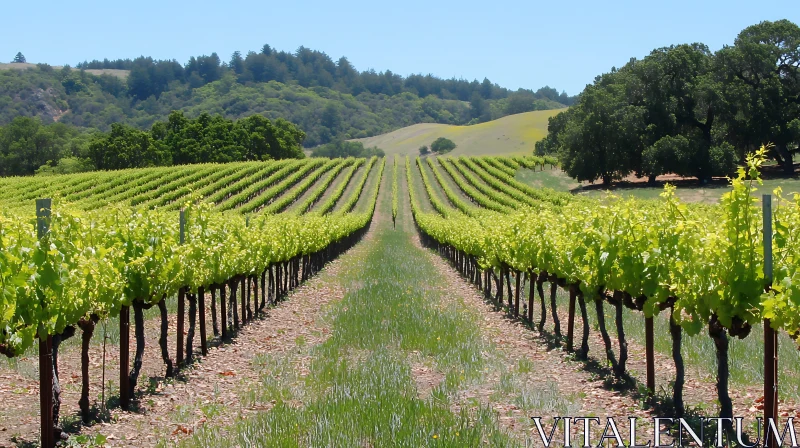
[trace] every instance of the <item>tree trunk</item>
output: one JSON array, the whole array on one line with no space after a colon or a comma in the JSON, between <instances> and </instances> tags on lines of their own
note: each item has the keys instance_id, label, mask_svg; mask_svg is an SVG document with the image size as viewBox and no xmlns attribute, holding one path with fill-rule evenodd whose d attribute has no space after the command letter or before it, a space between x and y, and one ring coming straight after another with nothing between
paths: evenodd
<instances>
[{"instance_id":1,"label":"tree trunk","mask_svg":"<svg viewBox=\"0 0 800 448\"><path fill-rule=\"evenodd\" d=\"M589 327L587 310L585 302L583 293L579 288L576 292L578 300L579 307L581 312L583 332L582 337L581 347L577 355L580 359L587 359L589 350L588 340L589 338Z\"/></svg>"},{"instance_id":2,"label":"tree trunk","mask_svg":"<svg viewBox=\"0 0 800 448\"><path fill-rule=\"evenodd\" d=\"M241 294L240 298L241 306L241 325L243 328L247 318L247 301L250 299L249 294L250 287L249 282L249 277L243 276L241 279Z\"/></svg>"},{"instance_id":3,"label":"tree trunk","mask_svg":"<svg viewBox=\"0 0 800 448\"><path fill-rule=\"evenodd\" d=\"M718 367L717 374L717 385L718 399L720 403L720 418L733 418L732 402L728 392L729 374L728 355L729 343L726 330L717 319L715 315L709 320L709 334L714 341L716 349ZM731 423L726 421L725 428L731 430Z\"/></svg>"},{"instance_id":4,"label":"tree trunk","mask_svg":"<svg viewBox=\"0 0 800 448\"><path fill-rule=\"evenodd\" d=\"M192 363L193 357L193 340L195 332L196 317L197 311L197 296L194 294L187 294L187 298L189 302L189 327L187 332L186 347L185 351L186 355L185 364L188 365Z\"/></svg>"},{"instance_id":5,"label":"tree trunk","mask_svg":"<svg viewBox=\"0 0 800 448\"><path fill-rule=\"evenodd\" d=\"M219 331L217 319L216 300L216 290L218 289L212 286L210 289L211 291L211 305L212 325L212 329L214 336L219 336Z\"/></svg>"},{"instance_id":6,"label":"tree trunk","mask_svg":"<svg viewBox=\"0 0 800 448\"><path fill-rule=\"evenodd\" d=\"M296 286L297 268L296 264L296 260L290 260L289 263L289 269L290 274L289 281L289 286L288 290L290 291L294 290Z\"/></svg>"},{"instance_id":7,"label":"tree trunk","mask_svg":"<svg viewBox=\"0 0 800 448\"><path fill-rule=\"evenodd\" d=\"M778 160L785 174L794 174L794 169L793 158L791 154L788 150L786 144L776 144L774 148L776 152L780 155L780 160Z\"/></svg>"},{"instance_id":8,"label":"tree trunk","mask_svg":"<svg viewBox=\"0 0 800 448\"><path fill-rule=\"evenodd\" d=\"M495 301L501 306L502 306L503 298L503 289L502 272L501 272L499 277L493 273L492 275L493 275L495 279L496 287L496 294Z\"/></svg>"},{"instance_id":9,"label":"tree trunk","mask_svg":"<svg viewBox=\"0 0 800 448\"><path fill-rule=\"evenodd\" d=\"M220 287L220 322L221 338L224 340L228 338L228 321L226 293L226 287L224 283Z\"/></svg>"},{"instance_id":10,"label":"tree trunk","mask_svg":"<svg viewBox=\"0 0 800 448\"><path fill-rule=\"evenodd\" d=\"M265 306L266 302L266 289L267 287L266 282L266 278L267 272L268 271L264 270L261 275L261 298L259 306L259 310L263 310Z\"/></svg>"},{"instance_id":11,"label":"tree trunk","mask_svg":"<svg viewBox=\"0 0 800 448\"><path fill-rule=\"evenodd\" d=\"M683 396L683 389L685 381L685 368L683 358L681 353L682 335L682 330L671 315L670 320L670 332L672 340L672 356L674 361L676 372L676 376L673 389L673 401L675 412L675 416L679 418L683 417L684 413ZM674 308L671 310L674 312Z\"/></svg>"},{"instance_id":12,"label":"tree trunk","mask_svg":"<svg viewBox=\"0 0 800 448\"><path fill-rule=\"evenodd\" d=\"M550 294L551 310L551 314L554 324L554 332L557 337L561 338L560 323L557 312L556 295L557 297L557 285L556 280L553 275L550 279Z\"/></svg>"},{"instance_id":13,"label":"tree trunk","mask_svg":"<svg viewBox=\"0 0 800 448\"><path fill-rule=\"evenodd\" d=\"M75 326L67 326L63 333L52 337L52 388L52 416L55 437L57 441L65 436L59 423L61 400L61 390L58 367L58 352L60 343L74 335L75 331Z\"/></svg>"},{"instance_id":14,"label":"tree trunk","mask_svg":"<svg viewBox=\"0 0 800 448\"><path fill-rule=\"evenodd\" d=\"M166 366L166 370L165 377L169 378L174 376L174 367L168 351L168 315L165 300L162 298L157 305L159 309L161 318L161 324L159 341L160 349L161 347L162 358Z\"/></svg>"},{"instance_id":15,"label":"tree trunk","mask_svg":"<svg viewBox=\"0 0 800 448\"><path fill-rule=\"evenodd\" d=\"M538 331L542 332L546 323L547 314L543 289L543 284L546 279L546 275L543 274L545 273L541 273L537 278L536 285L536 289L538 293L540 298L541 308L540 321L538 325Z\"/></svg>"},{"instance_id":16,"label":"tree trunk","mask_svg":"<svg viewBox=\"0 0 800 448\"><path fill-rule=\"evenodd\" d=\"M287 295L290 289L290 261L289 263L288 261L284 263L283 276L284 274L284 284L283 288L282 295Z\"/></svg>"},{"instance_id":17,"label":"tree trunk","mask_svg":"<svg viewBox=\"0 0 800 448\"><path fill-rule=\"evenodd\" d=\"M81 410L82 421L87 424L91 421L90 408L90 401L89 394L90 390L89 371L89 348L91 340L95 327L97 316L93 316L89 319L81 319L78 324L82 331L81 360L81 370L82 378L81 397L79 400L79 406Z\"/></svg>"},{"instance_id":18,"label":"tree trunk","mask_svg":"<svg viewBox=\"0 0 800 448\"><path fill-rule=\"evenodd\" d=\"M52 365L53 369L52 386L52 415L55 434L57 440L61 438L62 429L59 423L61 400L61 391L58 368L58 350L62 339L62 335L54 335L52 338Z\"/></svg>"},{"instance_id":19,"label":"tree trunk","mask_svg":"<svg viewBox=\"0 0 800 448\"><path fill-rule=\"evenodd\" d=\"M277 266L270 266L268 275L269 287L269 294L267 298L269 303L273 305L277 302Z\"/></svg>"},{"instance_id":20,"label":"tree trunk","mask_svg":"<svg viewBox=\"0 0 800 448\"><path fill-rule=\"evenodd\" d=\"M577 285L569 285L568 289L569 293L568 318L567 327L567 344L566 348L568 352L572 352L574 348L574 333L575 311L575 305L577 293Z\"/></svg>"},{"instance_id":21,"label":"tree trunk","mask_svg":"<svg viewBox=\"0 0 800 448\"><path fill-rule=\"evenodd\" d=\"M522 275L519 271L516 274L516 286L515 291L514 316L517 317L519 316L520 303L520 299L521 279Z\"/></svg>"},{"instance_id":22,"label":"tree trunk","mask_svg":"<svg viewBox=\"0 0 800 448\"><path fill-rule=\"evenodd\" d=\"M282 278L281 271L282 273L282 267L280 263L275 266L275 285L274 303L278 303L278 298L281 294Z\"/></svg>"},{"instance_id":23,"label":"tree trunk","mask_svg":"<svg viewBox=\"0 0 800 448\"><path fill-rule=\"evenodd\" d=\"M251 276L247 276L245 280L247 286L246 315L248 321L252 319L252 313L251 300L255 300L252 292L253 286L252 281L253 281ZM244 315L243 318L244 321Z\"/></svg>"},{"instance_id":24,"label":"tree trunk","mask_svg":"<svg viewBox=\"0 0 800 448\"><path fill-rule=\"evenodd\" d=\"M529 274L529 287L528 310L528 321L533 325L533 313L535 292L535 283L538 279L538 276L535 274Z\"/></svg>"},{"instance_id":25,"label":"tree trunk","mask_svg":"<svg viewBox=\"0 0 800 448\"><path fill-rule=\"evenodd\" d=\"M622 298L618 296L618 299L615 303L616 316L615 320L617 331L619 347L619 359L615 373L617 377L622 377L626 372L626 366L628 355L627 345L623 321L623 307Z\"/></svg>"},{"instance_id":26,"label":"tree trunk","mask_svg":"<svg viewBox=\"0 0 800 448\"><path fill-rule=\"evenodd\" d=\"M198 311L200 332L200 337L201 353L203 356L207 356L207 339L206 324L205 301L205 287L200 287L198 291L199 305Z\"/></svg>"},{"instance_id":27,"label":"tree trunk","mask_svg":"<svg viewBox=\"0 0 800 448\"><path fill-rule=\"evenodd\" d=\"M130 306L123 305L120 310L119 323L120 323L119 338L119 372L120 382L119 386L120 404L123 410L129 410L130 404L130 397L128 394L129 364L130 366L129 352L130 338Z\"/></svg>"},{"instance_id":28,"label":"tree trunk","mask_svg":"<svg viewBox=\"0 0 800 448\"><path fill-rule=\"evenodd\" d=\"M597 312L597 323L600 328L600 334L603 338L603 344L606 349L606 357L611 364L611 367L616 375L618 369L616 357L614 355L614 349L611 345L611 339L608 335L608 330L606 330L606 318L605 311L603 307L603 299L597 296L594 300L595 311Z\"/></svg>"},{"instance_id":29,"label":"tree trunk","mask_svg":"<svg viewBox=\"0 0 800 448\"><path fill-rule=\"evenodd\" d=\"M234 331L239 328L239 319L237 306L237 302L236 302L239 285L238 279L230 281L230 295L229 312L232 316L233 325L232 328Z\"/></svg>"},{"instance_id":30,"label":"tree trunk","mask_svg":"<svg viewBox=\"0 0 800 448\"><path fill-rule=\"evenodd\" d=\"M506 268L505 270L505 274L507 289L507 295L508 305L509 311L511 311L513 306L513 292L511 283L510 278L510 269Z\"/></svg>"},{"instance_id":31,"label":"tree trunk","mask_svg":"<svg viewBox=\"0 0 800 448\"><path fill-rule=\"evenodd\" d=\"M143 305L141 301L135 300L133 302L135 328L136 350L133 368L130 372L129 377L129 396L133 398L136 385L137 384L142 364L142 360L145 347L145 338L143 324Z\"/></svg>"}]
</instances>

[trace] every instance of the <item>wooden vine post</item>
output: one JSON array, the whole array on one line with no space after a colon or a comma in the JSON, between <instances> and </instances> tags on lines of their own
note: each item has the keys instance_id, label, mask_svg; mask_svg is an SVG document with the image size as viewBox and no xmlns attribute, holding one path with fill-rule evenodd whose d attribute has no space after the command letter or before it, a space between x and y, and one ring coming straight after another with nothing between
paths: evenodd
<instances>
[{"instance_id":1,"label":"wooden vine post","mask_svg":"<svg viewBox=\"0 0 800 448\"><path fill-rule=\"evenodd\" d=\"M185 287L180 287L178 294L177 325L177 348L176 363L179 368L184 364L184 328L185 306ZM183 245L185 241L185 210L181 208L179 218L179 244Z\"/></svg>"},{"instance_id":2,"label":"wooden vine post","mask_svg":"<svg viewBox=\"0 0 800 448\"><path fill-rule=\"evenodd\" d=\"M44 327L40 324L39 331L39 371L40 393L40 443L43 448L55 448L55 435L53 417L53 372L52 335L44 335L45 331ZM52 202L50 198L36 200L37 236L40 241L49 231Z\"/></svg>"},{"instance_id":3,"label":"wooden vine post","mask_svg":"<svg viewBox=\"0 0 800 448\"><path fill-rule=\"evenodd\" d=\"M646 366L646 386L648 395L654 395L655 391L654 344L654 323L652 315L651 317L645 317L645 322Z\"/></svg>"},{"instance_id":4,"label":"wooden vine post","mask_svg":"<svg viewBox=\"0 0 800 448\"><path fill-rule=\"evenodd\" d=\"M764 420L766 429L769 421L778 417L778 344L777 333L771 326L770 319L764 319ZM772 245L772 211L771 196L766 194L762 196L763 218L764 277L768 289L771 285L773 272ZM773 447L777 445L773 432L765 430L766 436L764 447Z\"/></svg>"}]
</instances>

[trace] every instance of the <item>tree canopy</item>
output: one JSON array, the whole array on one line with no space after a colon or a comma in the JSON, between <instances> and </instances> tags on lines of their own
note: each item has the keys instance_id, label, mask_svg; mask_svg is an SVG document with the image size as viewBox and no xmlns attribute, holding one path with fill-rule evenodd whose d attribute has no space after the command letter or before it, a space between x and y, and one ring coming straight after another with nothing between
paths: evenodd
<instances>
[{"instance_id":1,"label":"tree canopy","mask_svg":"<svg viewBox=\"0 0 800 448\"><path fill-rule=\"evenodd\" d=\"M12 63L25 63L27 62L25 56L20 52L18 52L12 61Z\"/></svg>"},{"instance_id":2,"label":"tree canopy","mask_svg":"<svg viewBox=\"0 0 800 448\"><path fill-rule=\"evenodd\" d=\"M385 155L384 151L377 147L365 147L362 142L354 141L346 141L341 139L337 139L332 142L315 148L312 152L313 157L341 158L348 157L353 157L366 158L374 156L382 157Z\"/></svg>"},{"instance_id":3,"label":"tree canopy","mask_svg":"<svg viewBox=\"0 0 800 448\"><path fill-rule=\"evenodd\" d=\"M451 140L444 137L440 137L434 140L430 146L431 151L439 154L443 154L451 151L456 148L456 144Z\"/></svg>"},{"instance_id":4,"label":"tree canopy","mask_svg":"<svg viewBox=\"0 0 800 448\"><path fill-rule=\"evenodd\" d=\"M641 60L633 59L623 67L597 77L582 93L574 106L550 119L547 137L536 144L537 154L557 153L563 168L570 175L581 181L602 180L607 183L633 173L651 178L669 173L706 180L712 177L731 174L737 161L742 162L745 154L766 143L774 143L772 157L789 172L793 171L792 155L800 149L800 28L787 20L764 22L747 28L740 33L734 44L714 53L702 44L682 44L657 49Z\"/></svg>"},{"instance_id":5,"label":"tree canopy","mask_svg":"<svg viewBox=\"0 0 800 448\"><path fill-rule=\"evenodd\" d=\"M0 128L0 176L32 174L43 165L56 162L61 158L67 156L84 156L86 138L81 136L76 128L59 123L44 125L39 118L23 117L17 117L8 125Z\"/></svg>"},{"instance_id":6,"label":"tree canopy","mask_svg":"<svg viewBox=\"0 0 800 448\"><path fill-rule=\"evenodd\" d=\"M97 135L89 146L88 156L97 169L114 169L199 163L221 163L237 161L280 159L304 157L301 144L305 134L286 120L278 119L273 122L263 116L255 115L235 121L217 115L213 116L205 113L194 119L187 118L182 112L176 111L171 114L166 122L156 122L150 131L142 131L127 125L113 124L110 133Z\"/></svg>"},{"instance_id":7,"label":"tree canopy","mask_svg":"<svg viewBox=\"0 0 800 448\"><path fill-rule=\"evenodd\" d=\"M771 156L788 172L793 170L792 155L798 151L800 139L800 27L786 19L773 22L764 22L748 27L740 33L732 47L725 47L717 53L715 62L720 78L721 112L724 116L729 141L739 149L739 157L754 150L764 143L772 143Z\"/></svg>"},{"instance_id":8,"label":"tree canopy","mask_svg":"<svg viewBox=\"0 0 800 448\"><path fill-rule=\"evenodd\" d=\"M235 51L226 65L215 52L208 56L193 57L183 66L174 60L155 60L149 57L130 59L84 61L76 66L81 69L109 69L130 70L137 73L133 80L129 77L128 82L132 95L141 101L152 95L158 96L167 89L169 82L176 81L198 87L222 78L225 73L232 72L240 83L259 83L273 81L284 83L295 82L304 88L324 87L356 96L362 93L378 94L390 96L407 93L423 98L431 95L441 99L471 102L476 96L484 100L495 100L509 97L514 92L493 83L488 79L470 81L463 79L443 79L430 75L413 74L405 78L389 70L378 72L374 70L358 71L345 56L335 61L325 53L302 46L294 52L277 51L267 44L259 51L250 51L243 55L240 51ZM574 99L563 92L559 93L556 89L546 86L535 91L524 89L518 90L536 98L570 106Z\"/></svg>"}]
</instances>

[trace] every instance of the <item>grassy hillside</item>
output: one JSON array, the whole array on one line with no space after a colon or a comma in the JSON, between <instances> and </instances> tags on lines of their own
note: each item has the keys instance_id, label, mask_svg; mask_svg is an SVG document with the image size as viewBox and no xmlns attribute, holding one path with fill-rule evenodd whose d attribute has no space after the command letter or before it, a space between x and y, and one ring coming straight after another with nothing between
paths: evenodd
<instances>
[{"instance_id":1,"label":"grassy hillside","mask_svg":"<svg viewBox=\"0 0 800 448\"><path fill-rule=\"evenodd\" d=\"M169 91L140 102L127 94L128 84L122 78L124 70L99 69L93 70L107 72L106 76L93 76L89 69L66 71L52 67L27 64L3 64L13 69L0 69L0 126L8 125L16 116L39 116L45 124L55 121L84 128L93 128L108 131L112 123L122 123L148 130L156 121L163 120L174 110L181 110L192 118L204 113L219 114L230 119L238 119L259 113L271 119L283 118L296 124L306 133L305 146L312 147L329 141L336 135L352 138L368 137L421 122L462 123L469 120L469 104L457 100L428 97L424 99L406 92L392 96L363 92L356 96L325 87L306 88L293 82L287 84L276 81L240 84L232 73L225 73L222 78L199 87L173 82Z\"/></svg>"},{"instance_id":2,"label":"grassy hillside","mask_svg":"<svg viewBox=\"0 0 800 448\"><path fill-rule=\"evenodd\" d=\"M392 132L372 137L359 139L366 146L377 146L385 151L387 155L398 154L418 154L419 146L430 145L437 137L445 137L454 141L458 146L450 155L475 155L526 154L533 151L535 142L543 138L547 133L548 118L557 114L564 109L536 111L512 115L495 120L471 126L459 126L429 123L417 124L399 129Z\"/></svg>"},{"instance_id":3,"label":"grassy hillside","mask_svg":"<svg viewBox=\"0 0 800 448\"><path fill-rule=\"evenodd\" d=\"M271 119L283 118L296 124L307 134L303 145L310 148L338 139L367 138L419 123L438 123L444 125L460 125L477 121L484 122L524 111L559 109L572 103L574 99L549 87L539 89L511 91L486 80L482 83L415 75L406 78L390 73L358 72L344 60L335 63L324 53L299 50L297 55L283 52L276 53L266 46L265 53L248 53L247 58L231 65L223 63L216 54L191 59L185 66L173 60L156 61L145 57L129 60L85 62L75 69L28 63L0 64L0 126L6 125L18 116L38 116L45 123L56 121L70 125L108 131L113 123L123 123L145 130L177 109L194 118L203 113L220 114L231 120L261 113ZM471 101L479 101L481 106L473 110Z\"/></svg>"}]
</instances>

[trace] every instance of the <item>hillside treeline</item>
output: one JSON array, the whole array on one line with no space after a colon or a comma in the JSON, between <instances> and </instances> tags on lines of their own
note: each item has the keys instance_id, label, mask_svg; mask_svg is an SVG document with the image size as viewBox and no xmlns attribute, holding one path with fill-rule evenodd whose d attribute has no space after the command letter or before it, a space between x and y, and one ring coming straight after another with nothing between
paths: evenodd
<instances>
[{"instance_id":1,"label":"hillside treeline","mask_svg":"<svg viewBox=\"0 0 800 448\"><path fill-rule=\"evenodd\" d=\"M142 57L131 60L97 61L79 63L77 68L56 69L45 64L23 70L0 70L0 125L6 125L19 116L39 116L45 125L54 121L89 129L109 131L116 122L147 130L157 121L166 119L172 111L179 110L192 118L204 113L221 115L228 119L239 119L258 113L272 120L283 118L299 126L306 134L303 146L312 147L339 139L360 138L377 135L417 123L469 124L495 119L512 113L559 108L572 103L573 98L552 88L511 91L488 81L441 79L431 75L414 75L403 77L390 71L358 70L344 57L334 61L324 53L301 47L294 53L275 51L266 44L260 52L236 53L226 62L216 55L192 57L187 63ZM116 69L129 71L96 75L88 73L88 69Z\"/></svg>"},{"instance_id":2,"label":"hillside treeline","mask_svg":"<svg viewBox=\"0 0 800 448\"><path fill-rule=\"evenodd\" d=\"M412 75L404 77L389 70L377 72L373 69L359 72L345 56L335 61L325 53L301 46L294 53L273 50L267 43L259 52L251 51L244 55L237 51L233 53L226 65L215 52L208 56L191 57L184 66L174 60L155 60L149 57L83 62L76 66L81 69L112 69L131 70L127 83L128 93L139 100L144 100L151 96L158 96L169 89L169 85L174 81L188 84L195 88L219 80L227 73L233 73L238 81L243 84L275 81L286 84L294 82L305 88L323 87L356 96L362 93L392 96L407 92L422 98L429 96L447 100L472 101L476 96L484 100L491 100L507 98L515 94L523 94L536 99L544 99L570 106L573 100L564 91L560 94L553 88L545 87L536 91L521 89L515 92L497 85L485 78L482 82L459 79L443 79L430 75Z\"/></svg>"},{"instance_id":3,"label":"hillside treeline","mask_svg":"<svg viewBox=\"0 0 800 448\"><path fill-rule=\"evenodd\" d=\"M730 175L747 154L763 144L772 144L770 155L788 173L793 172L793 156L800 148L800 27L786 19L774 22L765 21L744 29L731 45L714 52L701 43L677 45L656 49L641 60L632 59L624 66L597 77L593 84L587 86L574 106L549 120L549 136L535 145L538 153L557 153L562 167L568 174L580 181L602 180L606 184L630 175L653 178L658 175L670 173L707 180L714 176Z\"/></svg>"},{"instance_id":4,"label":"hillside treeline","mask_svg":"<svg viewBox=\"0 0 800 448\"><path fill-rule=\"evenodd\" d=\"M74 127L61 123L43 124L38 117L17 117L9 124L0 128L0 176L27 175L35 173L67 173L101 169L106 170L212 162L221 163L239 161L296 158L303 158L302 143L305 134L297 127L284 119L270 120L257 114L240 120L230 120L218 115L204 113L193 119L187 118L182 112L176 111L169 115L168 120L156 122L149 131L118 123L112 124L109 132L80 132Z\"/></svg>"}]
</instances>

